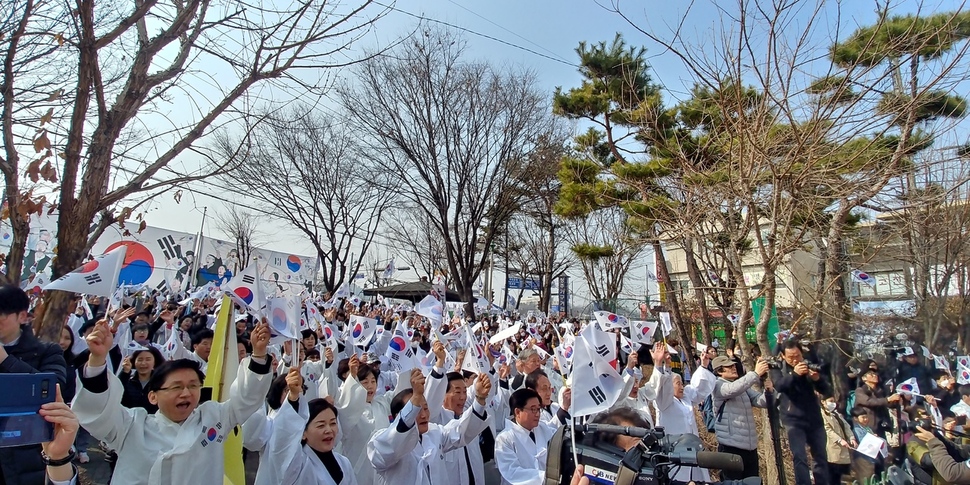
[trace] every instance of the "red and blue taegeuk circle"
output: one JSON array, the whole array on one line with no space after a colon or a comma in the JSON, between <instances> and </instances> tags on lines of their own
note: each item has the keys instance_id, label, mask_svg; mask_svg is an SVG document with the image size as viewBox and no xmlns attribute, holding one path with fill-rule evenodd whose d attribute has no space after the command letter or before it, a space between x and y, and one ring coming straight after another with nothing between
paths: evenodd
<instances>
[{"instance_id":1,"label":"red and blue taegeuk circle","mask_svg":"<svg viewBox=\"0 0 970 485\"><path fill-rule=\"evenodd\" d=\"M286 268L295 273L299 271L302 267L302 263L299 257L294 255L289 255L286 261Z\"/></svg>"},{"instance_id":2,"label":"red and blue taegeuk circle","mask_svg":"<svg viewBox=\"0 0 970 485\"><path fill-rule=\"evenodd\" d=\"M646 335L649 333L650 329L650 327L645 325L642 329L642 335Z\"/></svg>"},{"instance_id":3,"label":"red and blue taegeuk circle","mask_svg":"<svg viewBox=\"0 0 970 485\"><path fill-rule=\"evenodd\" d=\"M112 244L105 250L105 254L120 246L126 246L126 252L125 257L121 271L119 275L118 283L128 285L139 285L147 282L152 275L154 266L154 258L150 250L142 244L136 241L120 241Z\"/></svg>"},{"instance_id":4,"label":"red and blue taegeuk circle","mask_svg":"<svg viewBox=\"0 0 970 485\"><path fill-rule=\"evenodd\" d=\"M568 359L569 357L570 359L573 353L573 347L571 346L566 346L563 351L563 356Z\"/></svg>"},{"instance_id":5,"label":"red and blue taegeuk circle","mask_svg":"<svg viewBox=\"0 0 970 485\"><path fill-rule=\"evenodd\" d=\"M358 323L359 324L356 324L352 331L352 337L356 339L360 337L363 333L363 329L362 325Z\"/></svg>"},{"instance_id":6,"label":"red and blue taegeuk circle","mask_svg":"<svg viewBox=\"0 0 970 485\"><path fill-rule=\"evenodd\" d=\"M327 339L329 339L333 337L333 334L331 329L329 326L325 326L323 330L325 335Z\"/></svg>"},{"instance_id":7,"label":"red and blue taegeuk circle","mask_svg":"<svg viewBox=\"0 0 970 485\"><path fill-rule=\"evenodd\" d=\"M216 439L218 434L216 429L212 428L208 428L210 429L207 432L207 438L210 442L215 440Z\"/></svg>"},{"instance_id":8,"label":"red and blue taegeuk circle","mask_svg":"<svg viewBox=\"0 0 970 485\"><path fill-rule=\"evenodd\" d=\"M272 325L275 330L280 333L286 330L287 326L287 318L286 311L282 308L277 308L273 309L271 317L272 317Z\"/></svg>"},{"instance_id":9,"label":"red and blue taegeuk circle","mask_svg":"<svg viewBox=\"0 0 970 485\"><path fill-rule=\"evenodd\" d=\"M89 273L95 271L99 266L98 260L92 260L85 263L80 267L73 272L80 273Z\"/></svg>"},{"instance_id":10,"label":"red and blue taegeuk circle","mask_svg":"<svg viewBox=\"0 0 970 485\"><path fill-rule=\"evenodd\" d=\"M392 349L397 352L403 352L407 347L407 343L404 338L399 336L396 336L391 339L389 345Z\"/></svg>"},{"instance_id":11,"label":"red and blue taegeuk circle","mask_svg":"<svg viewBox=\"0 0 970 485\"><path fill-rule=\"evenodd\" d=\"M254 295L252 291L248 288L244 287L240 287L233 290L235 296L248 305L252 303L254 299Z\"/></svg>"},{"instance_id":12,"label":"red and blue taegeuk circle","mask_svg":"<svg viewBox=\"0 0 970 485\"><path fill-rule=\"evenodd\" d=\"M618 317L616 314L610 313L608 315L608 319L609 321L614 323L618 321Z\"/></svg>"}]
</instances>

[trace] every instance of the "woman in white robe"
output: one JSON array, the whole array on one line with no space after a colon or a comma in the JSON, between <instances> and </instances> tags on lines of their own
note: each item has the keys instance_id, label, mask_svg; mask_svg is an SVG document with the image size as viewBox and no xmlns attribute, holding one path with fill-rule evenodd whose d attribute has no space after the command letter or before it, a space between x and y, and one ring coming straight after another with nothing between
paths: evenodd
<instances>
[{"instance_id":1,"label":"woman in white robe","mask_svg":"<svg viewBox=\"0 0 970 485\"><path fill-rule=\"evenodd\" d=\"M243 445L247 450L259 453L259 457L275 456L278 452L279 442L278 438L281 433L291 435L295 434L286 430L277 425L277 421L280 417L280 411L284 408L293 409L303 422L308 421L309 411L307 405L307 400L302 394L302 381L299 374L291 371L285 375L281 375L274 379L267 397L267 407L254 414L243 425ZM281 482L280 466L259 466L255 479L255 485L277 485Z\"/></svg>"},{"instance_id":2,"label":"woman in white robe","mask_svg":"<svg viewBox=\"0 0 970 485\"><path fill-rule=\"evenodd\" d=\"M672 372L665 372L662 376L655 403L658 415L657 420L658 426L662 426L668 435L679 434L691 434L696 436L699 434L694 411L695 407L704 402L713 390L716 377L702 365L695 371L688 386L684 386L681 376ZM687 482L692 480L705 482L711 480L708 470L703 468L681 467L670 477L675 480ZM659 371L658 367L655 372Z\"/></svg>"},{"instance_id":3,"label":"woman in white robe","mask_svg":"<svg viewBox=\"0 0 970 485\"><path fill-rule=\"evenodd\" d=\"M335 402L339 415L340 428L342 432L342 438L340 442L340 451L352 462L358 483L366 484L375 483L375 471L367 456L367 444L374 433L389 426L390 402L396 392L387 393L377 396L377 381L373 371L369 366L361 364L355 354L349 361L350 372L340 387Z\"/></svg>"},{"instance_id":4,"label":"woman in white robe","mask_svg":"<svg viewBox=\"0 0 970 485\"><path fill-rule=\"evenodd\" d=\"M315 399L308 402L309 420L297 414L291 406L283 405L277 416L272 440L274 453L261 457L260 470L265 466L277 469L281 479L278 483L285 485L357 485L358 481L350 460L333 450L337 442L339 430L337 409L324 399Z\"/></svg>"}]
</instances>

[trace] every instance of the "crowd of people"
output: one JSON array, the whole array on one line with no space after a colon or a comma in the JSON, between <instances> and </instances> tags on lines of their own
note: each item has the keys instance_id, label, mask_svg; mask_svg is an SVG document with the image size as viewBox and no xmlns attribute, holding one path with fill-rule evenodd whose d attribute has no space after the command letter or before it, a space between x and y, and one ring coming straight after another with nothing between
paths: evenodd
<instances>
[{"instance_id":1,"label":"crowd of people","mask_svg":"<svg viewBox=\"0 0 970 485\"><path fill-rule=\"evenodd\" d=\"M436 325L404 307L342 304L318 309L325 324L315 326L309 317L298 341L275 336L266 322L235 308L235 339L239 370L225 401L205 400L203 387L210 360L219 299L205 298L177 302L161 298L104 312L107 303L95 298L79 299L76 313L67 318L58 344L38 341L31 332L28 296L16 287L0 287L0 372L54 372L60 380L56 403L46 404L40 413L56 427L53 441L42 445L0 449L0 484L78 483L73 461L84 463L92 439L110 452L113 484L219 483L223 480L224 440L241 429L246 460L258 460L255 484L544 484L551 440L559 427L572 423L573 400L568 365L557 351L566 335L575 336L588 324L529 314L509 338L494 339L510 322L494 316L473 323L458 316ZM776 394L780 419L791 447L796 484L837 484L850 477L861 483L879 476L892 465L907 465L919 483L970 483L970 469L961 436L970 407L970 385L957 387L949 372L929 372L911 350L891 370L871 361L851 377L859 387L839 403L811 348L793 338L780 343L777 359L754 359L747 370L735 345L690 348L671 338L648 344L632 344L622 330L616 330L615 364L624 384L618 398L605 412L583 418L589 422L664 429L668 435L715 433L718 451L739 456L743 465L738 471L682 466L669 471L674 484L749 479L761 475L759 445L764 443L756 425L754 408L768 406L767 392ZM395 328L408 321L408 340L417 365L406 370L395 367L389 348ZM376 320L381 330L364 346L353 345L350 321L355 314ZM489 366L476 373L464 362L475 342L484 342ZM897 383L913 378L925 392L894 392L880 384L889 379ZM630 450L640 441L628 435L603 435L621 450ZM580 466L572 483L589 483ZM873 457L862 447L882 439Z\"/></svg>"}]
</instances>

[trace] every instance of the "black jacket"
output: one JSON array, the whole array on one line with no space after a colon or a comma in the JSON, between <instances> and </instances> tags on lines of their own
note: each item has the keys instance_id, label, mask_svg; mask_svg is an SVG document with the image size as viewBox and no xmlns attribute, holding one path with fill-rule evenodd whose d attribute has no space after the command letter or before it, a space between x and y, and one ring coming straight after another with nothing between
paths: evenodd
<instances>
[{"instance_id":1,"label":"black jacket","mask_svg":"<svg viewBox=\"0 0 970 485\"><path fill-rule=\"evenodd\" d=\"M0 373L29 373L48 372L56 374L60 384L65 386L67 373L63 352L57 344L38 341L28 325L21 326L22 334L16 345L4 346L8 356L0 364ZM46 469L41 459L41 445L36 445L0 448L0 470L5 485L42 485L46 483L45 474Z\"/></svg>"},{"instance_id":2,"label":"black jacket","mask_svg":"<svg viewBox=\"0 0 970 485\"><path fill-rule=\"evenodd\" d=\"M770 377L773 385L778 394L781 421L786 425L798 425L817 426L820 430L823 426L822 415L819 400L815 393L817 392L824 396L830 395L830 388L824 376L820 376L819 381L813 381L807 376L800 376L796 374L791 366L783 362L780 369L770 369Z\"/></svg>"},{"instance_id":3,"label":"black jacket","mask_svg":"<svg viewBox=\"0 0 970 485\"><path fill-rule=\"evenodd\" d=\"M155 414L158 409L157 405L152 404L148 398L148 390L147 386L143 387L140 382L136 373L133 373L127 376L121 376L119 377L123 384L124 390L121 403L125 408L143 408L147 410L149 414Z\"/></svg>"}]
</instances>

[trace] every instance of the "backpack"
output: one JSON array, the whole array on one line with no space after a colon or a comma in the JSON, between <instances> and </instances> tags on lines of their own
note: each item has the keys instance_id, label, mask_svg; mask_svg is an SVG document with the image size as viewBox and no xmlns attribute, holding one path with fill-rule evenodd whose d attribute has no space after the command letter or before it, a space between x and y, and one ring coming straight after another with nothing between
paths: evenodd
<instances>
[{"instance_id":1,"label":"backpack","mask_svg":"<svg viewBox=\"0 0 970 485\"><path fill-rule=\"evenodd\" d=\"M702 405L701 411L705 426L710 434L715 432L715 424L718 418L718 416L714 413L712 396L708 396Z\"/></svg>"},{"instance_id":2,"label":"backpack","mask_svg":"<svg viewBox=\"0 0 970 485\"><path fill-rule=\"evenodd\" d=\"M851 417L851 412L855 405L855 390L851 390L847 396L846 401L846 415Z\"/></svg>"}]
</instances>

